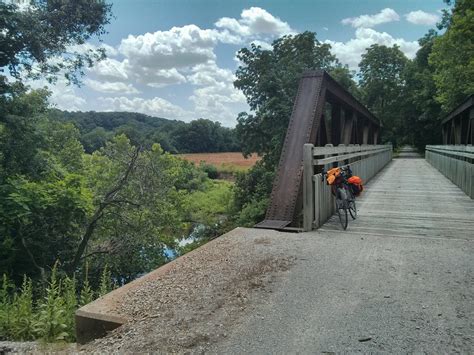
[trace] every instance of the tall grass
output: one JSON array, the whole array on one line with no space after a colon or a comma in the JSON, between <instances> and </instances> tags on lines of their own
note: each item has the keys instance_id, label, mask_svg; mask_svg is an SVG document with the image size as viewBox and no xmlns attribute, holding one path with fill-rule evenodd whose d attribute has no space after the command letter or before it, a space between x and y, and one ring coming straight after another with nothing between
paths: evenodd
<instances>
[{"instance_id":1,"label":"tall grass","mask_svg":"<svg viewBox=\"0 0 474 355\"><path fill-rule=\"evenodd\" d=\"M78 288L78 283L75 277L59 276L56 265L52 270L50 277L45 288L38 288L34 289L32 280L25 276L21 287L16 288L4 273L1 281L0 296L0 340L24 341L33 340L41 340L47 342L75 342L75 312L79 307L88 303L112 290L113 286L111 282L110 272L106 266L102 272L99 289L95 292L90 285L87 273L87 266L82 286Z\"/></svg>"}]
</instances>

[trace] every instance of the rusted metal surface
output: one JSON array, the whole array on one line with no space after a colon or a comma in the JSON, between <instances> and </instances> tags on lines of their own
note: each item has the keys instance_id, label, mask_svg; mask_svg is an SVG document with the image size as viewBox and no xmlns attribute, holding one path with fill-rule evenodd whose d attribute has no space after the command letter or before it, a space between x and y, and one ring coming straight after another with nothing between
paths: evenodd
<instances>
[{"instance_id":1,"label":"rusted metal surface","mask_svg":"<svg viewBox=\"0 0 474 355\"><path fill-rule=\"evenodd\" d=\"M309 71L304 74L300 81L298 90L283 147L275 179L265 220L256 225L257 228L282 229L294 223L296 217L301 210L302 202L303 145L309 143L322 145L329 143L336 145L343 143L356 144L367 143L376 144L380 124L379 120L349 93L325 72L321 71ZM332 107L332 118L330 128L323 117L326 103L330 103Z\"/></svg>"},{"instance_id":2,"label":"rusted metal surface","mask_svg":"<svg viewBox=\"0 0 474 355\"><path fill-rule=\"evenodd\" d=\"M274 182L273 189L271 195L271 202L266 214L266 219L256 226L260 228L272 228L278 222L278 229L282 228L290 224L293 220L294 211L300 188L302 175L303 151L303 144L309 142L316 133L317 128L319 124L322 109L317 110L323 106L325 93L322 87L322 75L314 75L314 73L309 73L300 80L299 86L280 159L279 166Z\"/></svg>"},{"instance_id":3,"label":"rusted metal surface","mask_svg":"<svg viewBox=\"0 0 474 355\"><path fill-rule=\"evenodd\" d=\"M474 145L474 95L471 95L467 100L451 112L442 122L443 144L448 145Z\"/></svg>"}]
</instances>

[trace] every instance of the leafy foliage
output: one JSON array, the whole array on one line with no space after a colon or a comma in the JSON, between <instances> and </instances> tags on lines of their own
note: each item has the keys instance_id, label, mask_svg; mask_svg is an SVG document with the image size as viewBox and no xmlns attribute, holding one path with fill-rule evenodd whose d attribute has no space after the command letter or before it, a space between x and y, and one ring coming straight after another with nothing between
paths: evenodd
<instances>
[{"instance_id":1,"label":"leafy foliage","mask_svg":"<svg viewBox=\"0 0 474 355\"><path fill-rule=\"evenodd\" d=\"M58 258L63 261L62 268L70 273L79 272L85 260L90 260L91 277L94 283L98 283L98 275L104 264L109 264L112 277L124 282L167 261L164 251L167 247L174 248L178 240L188 232L190 227L189 209L185 205L189 195L198 190L206 190L204 182L208 180L204 171L188 162L164 152L158 144L151 145L150 149L134 146L125 135L118 135L106 142L105 146L92 154L85 154L79 140L79 131L70 123L48 117L50 112L44 109L47 96L40 92L19 94L5 102L4 107L12 121L2 121L3 132L16 132L17 140L2 140L2 168L0 176L0 245L0 272L9 274L18 284L25 273L36 279L45 279L47 272ZM29 162L22 161L15 154L17 145L24 150ZM9 114L19 112L23 106L30 117L16 116ZM196 221L203 222L209 219L201 213ZM18 144L26 137L31 144ZM14 124L19 120L26 123L22 126Z\"/></svg>"},{"instance_id":2,"label":"leafy foliage","mask_svg":"<svg viewBox=\"0 0 474 355\"><path fill-rule=\"evenodd\" d=\"M396 146L399 142L396 141L405 136L406 131L405 126L405 117L400 109L405 99L405 95L404 87L405 83L403 74L408 61L397 45L391 47L375 44L367 49L366 53L362 55L362 59L359 65L360 69L359 75L363 101L367 106L382 122L384 126L382 140L386 142L391 142Z\"/></svg>"},{"instance_id":3,"label":"leafy foliage","mask_svg":"<svg viewBox=\"0 0 474 355\"><path fill-rule=\"evenodd\" d=\"M121 284L168 261L165 248L176 249L181 238L186 237L195 224L210 223L198 237L202 243L220 234L231 193L230 184L209 181L204 170L163 151L160 141L172 151L202 151L237 150L238 146L233 131L209 120L199 119L188 124L135 114L62 113L48 108L48 91L32 90L21 83L23 77L45 77L53 82L62 71L73 84L78 81L82 68L103 57L103 52L75 52L71 45L81 44L92 36L101 34L110 14L110 6L99 0L62 1L38 0L26 11L19 11L13 6L0 3L0 18L5 32L0 39L7 50L0 55L0 66L7 67L15 81L9 82L1 75L0 115L0 273L5 274L0 292L0 339L62 341L74 341L74 312L78 306L91 302L96 296L106 294L112 287L112 280ZM5 36L11 32L22 36ZM82 142L87 144L88 152L84 150ZM22 282L21 289L15 287Z\"/></svg>"},{"instance_id":4,"label":"leafy foliage","mask_svg":"<svg viewBox=\"0 0 474 355\"><path fill-rule=\"evenodd\" d=\"M140 145L148 149L155 143L159 143L164 150L173 153L220 152L240 151L240 145L237 140L234 129L223 127L219 123L204 119L193 120L189 123L144 115L139 113L123 112L65 112L54 109L51 114L57 119L74 124L81 131L80 140L86 152L91 153L101 148L116 135L125 134L134 145Z\"/></svg>"},{"instance_id":5,"label":"leafy foliage","mask_svg":"<svg viewBox=\"0 0 474 355\"><path fill-rule=\"evenodd\" d=\"M62 1L48 0L31 0L28 8L21 11L13 4L0 3L0 26L3 32L0 38L0 46L2 50L0 57L0 67L8 67L11 76L17 79L21 79L21 73L26 73L28 77L37 78L44 76L50 81L54 81L60 71L65 72L65 78L76 84L84 66L91 66L96 61L105 58L104 49L81 50L75 46L83 44L92 37L101 35L105 33L105 25L109 23L111 12L111 5L106 4L103 0L66 0ZM1 76L0 81L5 82L5 76ZM63 56L64 52L68 52L68 56Z\"/></svg>"},{"instance_id":6,"label":"leafy foliage","mask_svg":"<svg viewBox=\"0 0 474 355\"><path fill-rule=\"evenodd\" d=\"M240 175L236 182L234 206L235 210L244 213L237 220L239 224L252 225L264 216L267 200L271 190L273 176L280 154L301 75L307 70L323 69L333 73L336 79L348 90L358 95L356 85L352 79L352 74L347 68L340 65L335 57L331 54L329 45L319 42L314 32L305 32L300 34L285 36L273 42L271 50L264 50L259 46L252 44L250 48L243 48L238 53L238 58L242 64L237 71L234 86L243 91L250 107L255 113L240 113L237 119L238 123L236 129L237 135L241 142L244 154L248 155L255 152L263 156L263 162L258 164L247 173Z\"/></svg>"},{"instance_id":7,"label":"leafy foliage","mask_svg":"<svg viewBox=\"0 0 474 355\"><path fill-rule=\"evenodd\" d=\"M274 172L269 170L262 160L247 172L238 174L234 188L233 209L237 225L248 226L252 226L263 219L267 206L272 186L274 176Z\"/></svg>"},{"instance_id":8,"label":"leafy foliage","mask_svg":"<svg viewBox=\"0 0 474 355\"><path fill-rule=\"evenodd\" d=\"M200 190L198 190L186 196L183 204L187 210L188 216L186 219L191 222L200 223L207 225L213 225L219 222L220 219L228 214L229 203L232 199L231 182L215 180L204 183Z\"/></svg>"},{"instance_id":9,"label":"leafy foliage","mask_svg":"<svg viewBox=\"0 0 474 355\"><path fill-rule=\"evenodd\" d=\"M432 50L429 56L429 63L434 67L434 79L436 86L436 99L441 104L444 111L447 112L453 109L460 104L469 96L474 94L474 47L472 43L472 38L474 38L474 8L471 0L456 0L451 16L445 16L442 27L447 27L446 32L441 36L435 37Z\"/></svg>"},{"instance_id":10,"label":"leafy foliage","mask_svg":"<svg viewBox=\"0 0 474 355\"><path fill-rule=\"evenodd\" d=\"M439 36L434 30L430 30L423 38L419 40L420 48L413 61L409 62L405 69L404 75L405 81L405 95L408 97L407 104L403 109L404 116L411 118L407 120L407 131L405 134L407 141L415 146L422 152L427 144L441 144L441 106L436 100L436 87L433 75L434 69L428 60L430 54L432 50L434 40Z\"/></svg>"},{"instance_id":11,"label":"leafy foliage","mask_svg":"<svg viewBox=\"0 0 474 355\"><path fill-rule=\"evenodd\" d=\"M244 93L250 107L254 114L240 113L237 119L237 134L242 143L243 152L247 155L256 152L260 155L265 155L265 161L274 167L279 158L298 85L299 79L304 71L310 69L323 69L330 70L336 66L337 60L330 52L330 45L318 42L314 32L305 32L294 36L285 36L273 42L271 50L264 50L259 46L252 44L250 49L244 48L239 51L237 56L242 64L236 72L236 79L233 85Z\"/></svg>"}]
</instances>

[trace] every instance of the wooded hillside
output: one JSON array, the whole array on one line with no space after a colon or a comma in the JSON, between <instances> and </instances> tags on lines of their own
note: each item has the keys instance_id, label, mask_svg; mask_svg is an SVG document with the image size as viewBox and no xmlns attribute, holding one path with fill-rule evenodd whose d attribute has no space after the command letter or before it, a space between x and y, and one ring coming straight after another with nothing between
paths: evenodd
<instances>
[{"instance_id":1,"label":"wooded hillside","mask_svg":"<svg viewBox=\"0 0 474 355\"><path fill-rule=\"evenodd\" d=\"M118 134L125 134L133 144L140 145L149 148L154 143L159 143L164 150L173 153L233 152L241 149L234 129L221 126L220 122L215 122L205 119L199 119L186 123L182 121L166 119L133 112L73 112L53 110L50 115L59 120L72 123L79 129L81 142L86 152L91 153L102 147L114 136Z\"/></svg>"}]
</instances>

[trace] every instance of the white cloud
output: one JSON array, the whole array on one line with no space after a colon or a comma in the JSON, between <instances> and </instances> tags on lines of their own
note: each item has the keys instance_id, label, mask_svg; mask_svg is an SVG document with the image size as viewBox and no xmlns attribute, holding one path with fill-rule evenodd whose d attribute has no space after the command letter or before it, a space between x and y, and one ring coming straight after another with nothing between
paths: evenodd
<instances>
[{"instance_id":1,"label":"white cloud","mask_svg":"<svg viewBox=\"0 0 474 355\"><path fill-rule=\"evenodd\" d=\"M129 78L128 71L129 63L128 65L128 60L120 61L114 59L108 58L102 61L101 61L94 66L90 71L95 74L98 78L106 80L113 80L118 81L116 80L124 81Z\"/></svg>"},{"instance_id":2,"label":"white cloud","mask_svg":"<svg viewBox=\"0 0 474 355\"><path fill-rule=\"evenodd\" d=\"M157 97L150 99L139 98L137 97L133 98L121 97L108 98L102 97L98 99L102 106L101 109L105 111L124 111L144 113L152 116L176 119L189 121L190 117L190 113L164 99Z\"/></svg>"},{"instance_id":3,"label":"white cloud","mask_svg":"<svg viewBox=\"0 0 474 355\"><path fill-rule=\"evenodd\" d=\"M148 86L158 88L173 84L180 84L186 82L185 76L179 72L174 68L168 69L159 69L144 67L135 66L130 69L132 75L137 82L148 85Z\"/></svg>"},{"instance_id":4,"label":"white cloud","mask_svg":"<svg viewBox=\"0 0 474 355\"><path fill-rule=\"evenodd\" d=\"M221 122L225 126L235 126L238 112L249 110L245 102L245 98L242 93L236 90L224 83L219 83L213 86L208 86L196 89L191 96L190 99L194 104L194 112L197 117L202 117Z\"/></svg>"},{"instance_id":5,"label":"white cloud","mask_svg":"<svg viewBox=\"0 0 474 355\"><path fill-rule=\"evenodd\" d=\"M128 59L125 59L121 62L114 59L107 59L98 63L92 68L91 72L95 74L98 79L108 81L135 82L153 87L162 87L173 84L178 84L186 82L186 77L175 68L167 69L161 69L157 67L149 67L138 65L132 65Z\"/></svg>"},{"instance_id":6,"label":"white cloud","mask_svg":"<svg viewBox=\"0 0 474 355\"><path fill-rule=\"evenodd\" d=\"M265 10L259 7L252 7L242 11L240 19L225 17L218 20L215 24L216 27L221 29L228 30L243 37L250 37L264 35L280 36L285 34L294 33L289 24L274 16Z\"/></svg>"},{"instance_id":7,"label":"white cloud","mask_svg":"<svg viewBox=\"0 0 474 355\"><path fill-rule=\"evenodd\" d=\"M219 68L215 62L211 61L207 63L199 65L193 68L193 74L188 77L188 81L193 84L201 87L196 88L190 98L194 105L194 112L197 117L202 117L221 122L224 126L235 126L237 113L248 109L245 98L241 91L234 88L233 83L235 78L231 70L227 69Z\"/></svg>"},{"instance_id":8,"label":"white cloud","mask_svg":"<svg viewBox=\"0 0 474 355\"><path fill-rule=\"evenodd\" d=\"M188 78L189 82L195 85L203 85L201 86L210 85L215 85L220 82L224 82L226 83L233 82L234 77L232 72L228 69L219 68L216 63L212 61L206 63L195 66L192 70L193 74L189 75Z\"/></svg>"},{"instance_id":9,"label":"white cloud","mask_svg":"<svg viewBox=\"0 0 474 355\"><path fill-rule=\"evenodd\" d=\"M437 23L440 19L439 15L425 12L420 10L416 11L413 11L405 15L406 18L408 22L410 22L414 24L423 25L433 25Z\"/></svg>"},{"instance_id":10,"label":"white cloud","mask_svg":"<svg viewBox=\"0 0 474 355\"><path fill-rule=\"evenodd\" d=\"M128 95L126 94L137 94L140 92L131 84L126 84L122 82L110 82L98 81L90 79L86 79L84 82L87 86L96 91L104 93L116 93Z\"/></svg>"},{"instance_id":11,"label":"white cloud","mask_svg":"<svg viewBox=\"0 0 474 355\"><path fill-rule=\"evenodd\" d=\"M199 64L191 68L186 80L190 84L195 86L192 94L189 98L193 109L187 110L160 97L155 97L151 99L146 99L138 97L129 98L124 96L116 97L100 97L98 100L102 110L111 111L124 111L139 112L155 116L188 121L201 117L221 122L224 126L235 126L237 113L248 109L244 95L238 90L233 87L234 75L231 70L218 67L216 63L212 60L205 63Z\"/></svg>"},{"instance_id":12,"label":"white cloud","mask_svg":"<svg viewBox=\"0 0 474 355\"><path fill-rule=\"evenodd\" d=\"M214 29L202 29L195 25L187 25L182 27L174 27L167 31L159 31L136 36L130 35L121 41L119 52L126 58L121 62L109 62L97 67L95 71L100 75L109 77L112 75L121 76L123 80L132 80L156 88L187 82L184 73L196 65L205 63L216 58L214 48L220 40L230 42L236 40L228 31L221 33Z\"/></svg>"},{"instance_id":13,"label":"white cloud","mask_svg":"<svg viewBox=\"0 0 474 355\"><path fill-rule=\"evenodd\" d=\"M55 84L49 84L45 79L26 81L26 83L34 89L47 88L51 93L49 101L53 106L61 110L76 111L84 110L87 104L86 100L79 96L78 91L76 87L72 85L68 85L65 78L61 76L59 76Z\"/></svg>"},{"instance_id":14,"label":"white cloud","mask_svg":"<svg viewBox=\"0 0 474 355\"><path fill-rule=\"evenodd\" d=\"M113 56L117 56L118 54L118 50L115 48L107 44L104 43L100 45L100 47L105 49L106 55L109 57Z\"/></svg>"},{"instance_id":15,"label":"white cloud","mask_svg":"<svg viewBox=\"0 0 474 355\"><path fill-rule=\"evenodd\" d=\"M357 17L342 19L341 23L345 25L350 25L355 28L363 27L366 28L370 28L380 24L396 21L400 21L400 16L393 9L389 8L385 8L378 13L374 15L362 15Z\"/></svg>"},{"instance_id":16,"label":"white cloud","mask_svg":"<svg viewBox=\"0 0 474 355\"><path fill-rule=\"evenodd\" d=\"M86 109L87 103L85 99L79 96L77 92L70 86L56 84L55 88L49 88L52 90L52 94L50 98L50 102L59 109L63 110L74 111L81 111Z\"/></svg>"},{"instance_id":17,"label":"white cloud","mask_svg":"<svg viewBox=\"0 0 474 355\"><path fill-rule=\"evenodd\" d=\"M385 45L390 47L396 44L401 47L400 48L408 58L413 58L419 48L419 45L417 41L407 41L401 38L395 38L385 32L378 32L369 28L358 28L355 33L355 37L346 42L338 42L327 40L324 42L330 44L332 48L331 50L343 64L347 64L351 70L357 70L359 62L361 61L361 55L373 44Z\"/></svg>"},{"instance_id":18,"label":"white cloud","mask_svg":"<svg viewBox=\"0 0 474 355\"><path fill-rule=\"evenodd\" d=\"M206 62L211 59L216 59L213 50L218 40L218 31L208 29L204 30L195 25L187 25L182 27L174 27L167 31L159 31L137 36L130 35L121 41L119 50L129 61L132 67L140 66L148 68L166 69L177 68L186 68L197 64Z\"/></svg>"}]
</instances>

